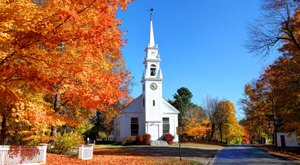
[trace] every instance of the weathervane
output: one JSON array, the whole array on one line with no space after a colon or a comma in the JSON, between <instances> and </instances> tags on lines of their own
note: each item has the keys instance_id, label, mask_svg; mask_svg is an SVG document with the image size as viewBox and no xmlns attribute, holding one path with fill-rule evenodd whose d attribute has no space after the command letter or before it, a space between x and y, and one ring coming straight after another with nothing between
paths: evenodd
<instances>
[{"instance_id":1,"label":"weathervane","mask_svg":"<svg viewBox=\"0 0 300 165\"><path fill-rule=\"evenodd\" d=\"M152 16L153 12L154 9L152 7L150 10L150 20L152 20Z\"/></svg>"}]
</instances>

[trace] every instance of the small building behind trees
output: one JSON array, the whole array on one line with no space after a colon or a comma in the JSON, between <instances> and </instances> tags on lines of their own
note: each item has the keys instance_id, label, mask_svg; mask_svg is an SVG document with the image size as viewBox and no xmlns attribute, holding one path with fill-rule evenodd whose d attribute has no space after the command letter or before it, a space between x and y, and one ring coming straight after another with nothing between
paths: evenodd
<instances>
[{"instance_id":1,"label":"small building behind trees","mask_svg":"<svg viewBox=\"0 0 300 165\"><path fill-rule=\"evenodd\" d=\"M280 147L300 147L299 142L298 142L296 137L296 133L287 133L279 132L276 134L277 142L277 146Z\"/></svg>"}]
</instances>

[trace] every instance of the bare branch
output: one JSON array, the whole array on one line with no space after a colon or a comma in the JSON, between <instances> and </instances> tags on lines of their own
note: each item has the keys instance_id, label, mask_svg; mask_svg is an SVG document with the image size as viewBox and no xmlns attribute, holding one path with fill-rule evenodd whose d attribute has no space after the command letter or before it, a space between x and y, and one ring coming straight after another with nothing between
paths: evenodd
<instances>
[{"instance_id":1,"label":"bare branch","mask_svg":"<svg viewBox=\"0 0 300 165\"><path fill-rule=\"evenodd\" d=\"M287 41L292 42L300 51L300 45L295 36L295 32L291 25L292 25L291 19L293 19L292 14L293 16L294 12L300 5L299 1L289 0L264 0L262 7L263 12L261 17L256 21L257 23L253 25L248 28L249 30L248 39L246 42L245 46L249 51L251 53L265 57L271 54L272 51L278 49L283 45L283 41Z\"/></svg>"}]
</instances>

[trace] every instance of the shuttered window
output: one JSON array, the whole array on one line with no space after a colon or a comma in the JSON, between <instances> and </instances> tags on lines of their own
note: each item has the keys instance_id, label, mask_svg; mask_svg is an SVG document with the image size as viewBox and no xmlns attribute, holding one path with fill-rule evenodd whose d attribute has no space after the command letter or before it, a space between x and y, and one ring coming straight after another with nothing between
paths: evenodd
<instances>
[{"instance_id":1,"label":"shuttered window","mask_svg":"<svg viewBox=\"0 0 300 165\"><path fill-rule=\"evenodd\" d=\"M170 118L163 118L163 134L168 133L169 133L170 128L169 119Z\"/></svg>"},{"instance_id":2,"label":"shuttered window","mask_svg":"<svg viewBox=\"0 0 300 165\"><path fill-rule=\"evenodd\" d=\"M134 117L132 118L131 119L131 136L135 136L138 135L139 127L139 125L138 118Z\"/></svg>"}]
</instances>

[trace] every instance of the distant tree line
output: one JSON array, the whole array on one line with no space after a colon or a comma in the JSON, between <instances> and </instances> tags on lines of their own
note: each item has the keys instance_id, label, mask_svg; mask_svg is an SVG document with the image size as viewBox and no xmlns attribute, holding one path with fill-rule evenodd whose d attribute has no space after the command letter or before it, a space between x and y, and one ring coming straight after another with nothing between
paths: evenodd
<instances>
[{"instance_id":1,"label":"distant tree line","mask_svg":"<svg viewBox=\"0 0 300 165\"><path fill-rule=\"evenodd\" d=\"M233 103L228 100L220 100L216 98L208 98L204 101L204 105L200 106L195 104L191 101L193 95L188 88L181 87L174 96L174 101L168 100L174 107L180 111L179 118L179 126L183 128L184 132L183 137L184 140L199 140L216 141L224 143L239 144L243 142L247 142L247 133L244 129L239 123L236 117L236 111Z\"/></svg>"}]
</instances>

